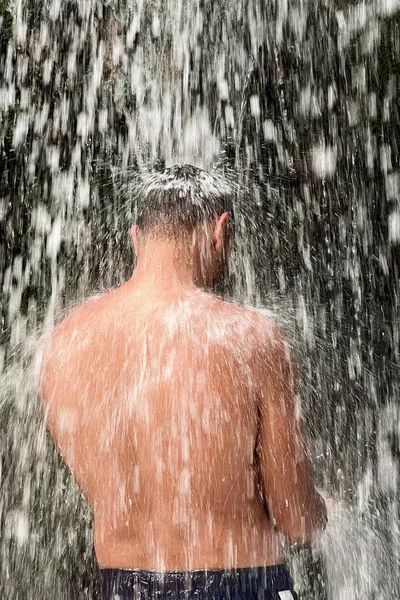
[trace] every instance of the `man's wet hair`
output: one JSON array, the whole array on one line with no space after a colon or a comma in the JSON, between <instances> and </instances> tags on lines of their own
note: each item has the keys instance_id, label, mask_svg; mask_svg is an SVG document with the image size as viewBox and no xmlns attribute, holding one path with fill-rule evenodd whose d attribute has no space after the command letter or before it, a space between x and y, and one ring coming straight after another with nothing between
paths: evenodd
<instances>
[{"instance_id":1,"label":"man's wet hair","mask_svg":"<svg viewBox=\"0 0 400 600\"><path fill-rule=\"evenodd\" d=\"M183 165L171 166L161 173L153 173L144 179L139 195L136 222L142 232L157 231L175 235L189 233L205 223L215 221L226 211L229 215L229 227L232 231L233 214L234 186L223 177L215 172L211 173L191 165Z\"/></svg>"}]
</instances>

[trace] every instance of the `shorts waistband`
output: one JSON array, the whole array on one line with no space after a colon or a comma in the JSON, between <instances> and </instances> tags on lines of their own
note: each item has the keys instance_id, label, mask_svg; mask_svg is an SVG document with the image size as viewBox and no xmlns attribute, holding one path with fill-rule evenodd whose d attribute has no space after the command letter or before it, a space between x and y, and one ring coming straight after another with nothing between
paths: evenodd
<instances>
[{"instance_id":1,"label":"shorts waistband","mask_svg":"<svg viewBox=\"0 0 400 600\"><path fill-rule=\"evenodd\" d=\"M218 599L227 598L243 599L253 598L257 599L266 598L297 598L293 588L293 580L283 563L278 565L239 568L231 569L210 569L186 571L155 571L135 569L101 569L101 583L104 600L115 598L128 599L133 598L143 600L154 598L175 598L184 599L195 598L199 600L210 598ZM279 592L286 592L286 595L280 595Z\"/></svg>"}]
</instances>

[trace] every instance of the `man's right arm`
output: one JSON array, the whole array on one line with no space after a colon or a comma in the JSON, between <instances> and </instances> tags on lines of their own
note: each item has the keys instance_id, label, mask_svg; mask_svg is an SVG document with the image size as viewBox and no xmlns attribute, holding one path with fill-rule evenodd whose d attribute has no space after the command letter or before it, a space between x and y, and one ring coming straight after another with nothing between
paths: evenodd
<instances>
[{"instance_id":1,"label":"man's right arm","mask_svg":"<svg viewBox=\"0 0 400 600\"><path fill-rule=\"evenodd\" d=\"M302 543L310 543L314 532L325 527L327 520L325 502L314 488L311 463L308 454L303 431L303 423L301 419L297 377L290 353L290 347L284 336L275 326L271 325L267 334L261 343L257 355L257 378L260 384L259 393L259 425L258 464L263 492L269 513L277 529L281 530L290 540Z\"/></svg>"}]
</instances>

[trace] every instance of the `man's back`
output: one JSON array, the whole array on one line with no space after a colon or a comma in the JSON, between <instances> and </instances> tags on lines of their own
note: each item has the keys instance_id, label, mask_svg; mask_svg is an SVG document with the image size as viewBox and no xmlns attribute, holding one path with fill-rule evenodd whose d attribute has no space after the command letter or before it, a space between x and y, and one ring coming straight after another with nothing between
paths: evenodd
<instances>
[{"instance_id":1,"label":"man's back","mask_svg":"<svg viewBox=\"0 0 400 600\"><path fill-rule=\"evenodd\" d=\"M276 529L292 540L309 541L314 531L324 526L326 518L325 504L315 491L298 408L296 377L287 343L278 328L257 313L220 300L200 290L211 288L226 277L232 232L227 223L234 214L235 189L224 180L190 165L175 165L158 174L153 173L143 182L136 222L131 231L137 264L129 282L78 310L56 328L44 357L41 376L41 395L50 432L94 511L95 551L100 566L103 598L192 598L203 599L296 598L290 575L281 563Z\"/></svg>"},{"instance_id":2,"label":"man's back","mask_svg":"<svg viewBox=\"0 0 400 600\"><path fill-rule=\"evenodd\" d=\"M199 290L193 290L150 298L127 284L81 308L60 325L55 333L42 395L45 399L49 429L94 511L96 554L101 567L135 568L161 570L235 567L279 563L276 535L261 499L256 447L259 430L259 385L255 362L259 320L253 312L219 300ZM273 327L265 320L263 328Z\"/></svg>"}]
</instances>

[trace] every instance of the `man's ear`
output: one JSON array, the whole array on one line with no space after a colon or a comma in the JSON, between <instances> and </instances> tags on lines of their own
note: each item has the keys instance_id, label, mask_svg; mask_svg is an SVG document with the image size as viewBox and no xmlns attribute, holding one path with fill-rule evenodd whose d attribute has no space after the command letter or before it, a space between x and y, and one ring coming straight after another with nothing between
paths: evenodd
<instances>
[{"instance_id":1,"label":"man's ear","mask_svg":"<svg viewBox=\"0 0 400 600\"><path fill-rule=\"evenodd\" d=\"M139 229L137 225L131 227L130 232L133 242L135 254L137 259L139 258L140 249L139 234Z\"/></svg>"},{"instance_id":2,"label":"man's ear","mask_svg":"<svg viewBox=\"0 0 400 600\"><path fill-rule=\"evenodd\" d=\"M214 231L214 237L215 247L218 252L223 248L224 244L224 236L226 227L228 220L228 213L224 212L219 218L216 224Z\"/></svg>"}]
</instances>

